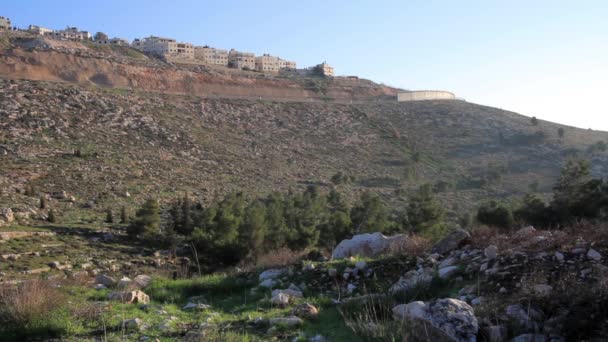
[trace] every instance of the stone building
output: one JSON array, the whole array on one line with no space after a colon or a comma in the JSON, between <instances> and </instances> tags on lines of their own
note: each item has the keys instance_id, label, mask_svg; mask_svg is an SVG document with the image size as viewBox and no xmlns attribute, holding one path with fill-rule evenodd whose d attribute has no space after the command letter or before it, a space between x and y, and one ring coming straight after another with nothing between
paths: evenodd
<instances>
[{"instance_id":1,"label":"stone building","mask_svg":"<svg viewBox=\"0 0 608 342\"><path fill-rule=\"evenodd\" d=\"M64 30L59 30L51 32L49 35L51 38L59 40L79 41L86 40L91 40L92 36L90 32L86 31L81 31L77 29L79 28L73 27L69 27Z\"/></svg>"},{"instance_id":2,"label":"stone building","mask_svg":"<svg viewBox=\"0 0 608 342\"><path fill-rule=\"evenodd\" d=\"M226 66L228 66L229 54L227 50L212 48L207 46L201 47L199 46L194 48L194 54L195 58L207 64Z\"/></svg>"},{"instance_id":3,"label":"stone building","mask_svg":"<svg viewBox=\"0 0 608 342\"><path fill-rule=\"evenodd\" d=\"M282 60L284 59L279 59L279 69L282 70L293 70L297 69L296 62L292 61Z\"/></svg>"},{"instance_id":4,"label":"stone building","mask_svg":"<svg viewBox=\"0 0 608 342\"><path fill-rule=\"evenodd\" d=\"M151 54L162 58L173 57L187 59L194 59L194 46L189 43L177 42L175 39L152 36L141 39L135 39L130 46L145 53Z\"/></svg>"},{"instance_id":5,"label":"stone building","mask_svg":"<svg viewBox=\"0 0 608 342\"><path fill-rule=\"evenodd\" d=\"M236 51L235 49L230 49L228 61L229 61L229 66L234 68L241 69L245 69L254 70L256 66L256 61L254 53Z\"/></svg>"},{"instance_id":6,"label":"stone building","mask_svg":"<svg viewBox=\"0 0 608 342\"><path fill-rule=\"evenodd\" d=\"M0 16L0 30L8 30L12 28L10 19L6 17Z\"/></svg>"},{"instance_id":7,"label":"stone building","mask_svg":"<svg viewBox=\"0 0 608 342\"><path fill-rule=\"evenodd\" d=\"M318 67L321 72L324 76L333 76L335 75L335 71L334 68L325 62L324 62L316 66Z\"/></svg>"},{"instance_id":8,"label":"stone building","mask_svg":"<svg viewBox=\"0 0 608 342\"><path fill-rule=\"evenodd\" d=\"M259 71L266 72L278 72L280 69L280 60L278 57L272 56L268 54L263 55L255 58L255 69Z\"/></svg>"},{"instance_id":9,"label":"stone building","mask_svg":"<svg viewBox=\"0 0 608 342\"><path fill-rule=\"evenodd\" d=\"M54 32L52 31L54 30L43 27L35 25L29 25L27 31L33 34L42 35L42 36L49 35L50 35Z\"/></svg>"}]
</instances>

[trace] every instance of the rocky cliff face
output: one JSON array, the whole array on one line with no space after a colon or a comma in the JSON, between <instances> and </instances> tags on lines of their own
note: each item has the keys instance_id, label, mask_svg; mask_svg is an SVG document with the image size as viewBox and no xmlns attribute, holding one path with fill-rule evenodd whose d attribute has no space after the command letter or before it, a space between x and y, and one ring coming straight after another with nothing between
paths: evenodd
<instances>
[{"instance_id":1,"label":"rocky cliff face","mask_svg":"<svg viewBox=\"0 0 608 342\"><path fill-rule=\"evenodd\" d=\"M0 53L0 77L52 81L61 81L85 86L94 85L105 87L126 88L148 92L157 92L211 97L244 98L287 101L330 100L344 102L381 96L396 96L397 89L354 78L338 78L328 79L266 75L254 72L239 72L232 70L210 69L204 66L178 66L168 64L141 56L137 58L129 58L114 51L98 51L96 47L88 47L79 43L63 43L28 37L13 40L11 45ZM129 53L136 53L133 51L125 50Z\"/></svg>"}]
</instances>

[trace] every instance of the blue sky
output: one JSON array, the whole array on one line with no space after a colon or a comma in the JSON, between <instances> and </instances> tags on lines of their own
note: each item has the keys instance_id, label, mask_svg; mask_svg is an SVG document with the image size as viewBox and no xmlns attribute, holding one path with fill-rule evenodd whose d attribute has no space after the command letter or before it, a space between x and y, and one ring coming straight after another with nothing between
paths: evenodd
<instances>
[{"instance_id":1,"label":"blue sky","mask_svg":"<svg viewBox=\"0 0 608 342\"><path fill-rule=\"evenodd\" d=\"M308 1L190 1L184 0L162 1L81 1L37 1L20 0L5 2L0 8L0 15L8 16L20 27L35 24L51 28L62 28L68 25L130 39L155 34L203 45L272 54L297 61L299 66L308 66L325 61L335 66L339 75L356 75L405 89L442 89L449 90L470 101L516 111L522 114L585 128L608 130L608 96L602 93L608 91L608 1L515 0L457 1L358 0Z\"/></svg>"}]
</instances>

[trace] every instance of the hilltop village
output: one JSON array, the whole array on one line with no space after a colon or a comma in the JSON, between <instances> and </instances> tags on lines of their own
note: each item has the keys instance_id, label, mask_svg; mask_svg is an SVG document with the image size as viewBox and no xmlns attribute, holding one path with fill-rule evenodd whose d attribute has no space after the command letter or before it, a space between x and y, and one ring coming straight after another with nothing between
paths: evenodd
<instances>
[{"instance_id":1,"label":"hilltop village","mask_svg":"<svg viewBox=\"0 0 608 342\"><path fill-rule=\"evenodd\" d=\"M179 42L175 39L150 35L144 38L137 38L130 42L125 39L116 37L110 38L104 32L98 32L93 35L88 31L69 26L61 30L55 30L36 25L29 25L27 29L18 28L11 25L10 18L0 17L0 30L7 30L22 31L52 39L68 41L89 41L96 44L131 47L148 55L172 63L211 65L250 71L255 71L267 73L277 73L281 71L293 72L304 75L314 72L331 77L335 75L334 68L325 62L315 66L298 70L296 62L277 57L266 53L260 56L250 52L239 51L235 49L226 50L207 46L197 46L188 42Z\"/></svg>"}]
</instances>

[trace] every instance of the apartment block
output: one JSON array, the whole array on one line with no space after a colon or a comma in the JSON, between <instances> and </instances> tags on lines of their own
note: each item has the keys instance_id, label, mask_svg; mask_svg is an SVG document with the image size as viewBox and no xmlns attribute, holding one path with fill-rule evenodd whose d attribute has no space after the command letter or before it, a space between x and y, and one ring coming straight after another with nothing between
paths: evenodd
<instances>
[{"instance_id":1,"label":"apartment block","mask_svg":"<svg viewBox=\"0 0 608 342\"><path fill-rule=\"evenodd\" d=\"M318 65L317 66L324 76L334 76L335 74L335 72L334 68L325 62L322 63Z\"/></svg>"},{"instance_id":2,"label":"apartment block","mask_svg":"<svg viewBox=\"0 0 608 342\"><path fill-rule=\"evenodd\" d=\"M229 66L234 68L241 69L247 69L254 70L256 66L255 54L253 53L236 51L235 49L231 49L229 53Z\"/></svg>"},{"instance_id":3,"label":"apartment block","mask_svg":"<svg viewBox=\"0 0 608 342\"><path fill-rule=\"evenodd\" d=\"M259 71L266 72L278 72L280 69L280 60L278 57L272 56L268 54L263 55L255 58L255 69Z\"/></svg>"},{"instance_id":4,"label":"apartment block","mask_svg":"<svg viewBox=\"0 0 608 342\"><path fill-rule=\"evenodd\" d=\"M187 59L194 59L194 47L191 43L176 42L176 39L152 36L141 39L135 39L130 46L143 52L165 58L168 57L175 57Z\"/></svg>"},{"instance_id":5,"label":"apartment block","mask_svg":"<svg viewBox=\"0 0 608 342\"><path fill-rule=\"evenodd\" d=\"M12 28L10 19L6 17L0 16L0 30L8 30Z\"/></svg>"},{"instance_id":6,"label":"apartment block","mask_svg":"<svg viewBox=\"0 0 608 342\"><path fill-rule=\"evenodd\" d=\"M86 40L91 40L92 36L90 32L86 31L81 31L77 29L79 28L73 27L69 27L64 30L59 30L51 32L49 35L51 38L59 40L79 41Z\"/></svg>"},{"instance_id":7,"label":"apartment block","mask_svg":"<svg viewBox=\"0 0 608 342\"><path fill-rule=\"evenodd\" d=\"M229 54L227 50L213 48L206 46L202 47L194 47L194 57L199 60L207 64L226 66L228 66L229 60Z\"/></svg>"},{"instance_id":8,"label":"apartment block","mask_svg":"<svg viewBox=\"0 0 608 342\"><path fill-rule=\"evenodd\" d=\"M35 25L29 25L27 31L33 34L45 36L46 35L50 35L54 32L52 31L54 30L43 27Z\"/></svg>"},{"instance_id":9,"label":"apartment block","mask_svg":"<svg viewBox=\"0 0 608 342\"><path fill-rule=\"evenodd\" d=\"M282 70L294 70L297 68L296 63L297 62L284 60L283 59L279 59L279 69Z\"/></svg>"}]
</instances>

